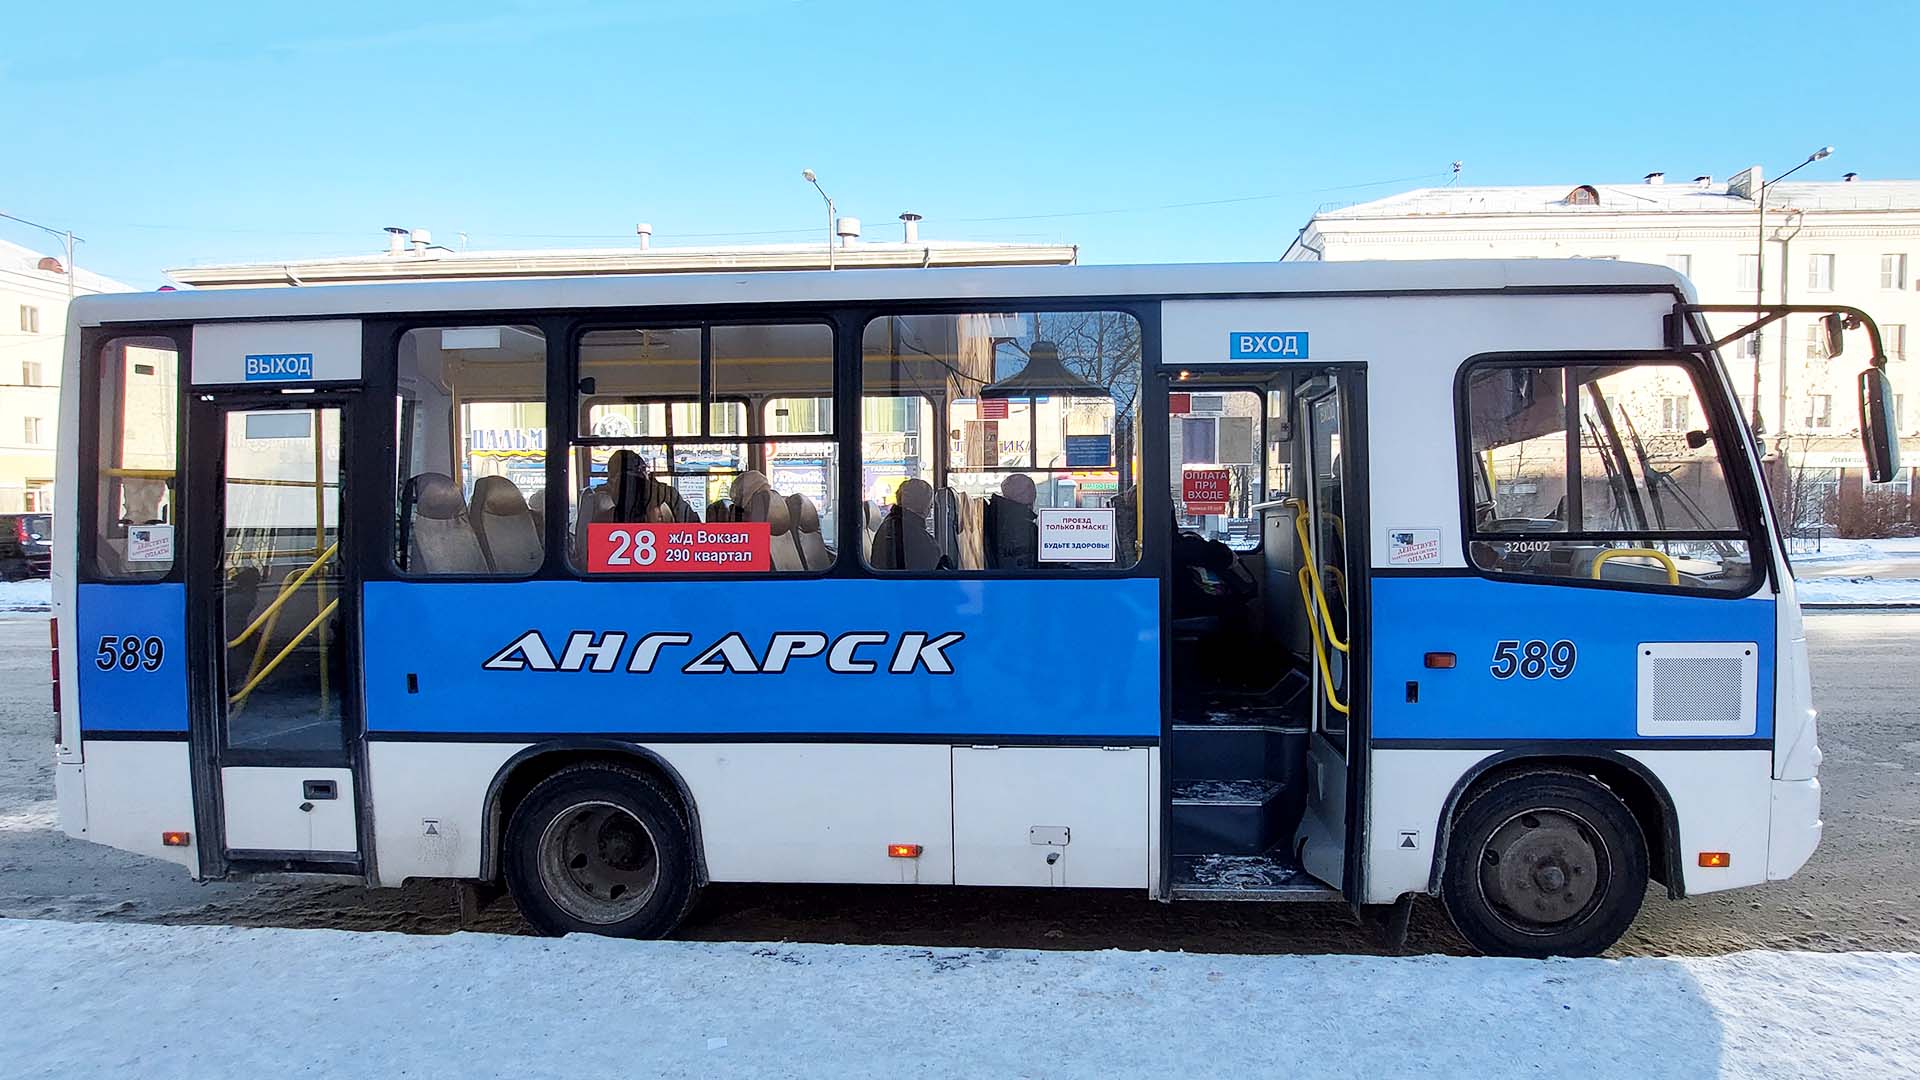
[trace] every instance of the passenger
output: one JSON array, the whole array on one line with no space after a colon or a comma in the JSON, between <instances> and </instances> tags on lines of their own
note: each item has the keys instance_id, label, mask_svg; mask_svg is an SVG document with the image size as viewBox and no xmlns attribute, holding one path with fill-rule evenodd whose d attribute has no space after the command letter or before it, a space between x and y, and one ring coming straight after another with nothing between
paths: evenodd
<instances>
[{"instance_id":1,"label":"passenger","mask_svg":"<svg viewBox=\"0 0 1920 1080\"><path fill-rule=\"evenodd\" d=\"M1022 472L1007 476L1001 486L1001 492L989 499L986 514L986 531L989 539L986 552L988 567L1000 569L1032 569L1037 563L1037 517L1035 513L1036 489L1033 479Z\"/></svg>"},{"instance_id":2,"label":"passenger","mask_svg":"<svg viewBox=\"0 0 1920 1080\"><path fill-rule=\"evenodd\" d=\"M933 503L933 489L926 481L915 478L904 481L897 491L895 504L890 507L875 533L870 552L870 564L877 569L904 570L929 570L938 568L943 560L927 526L926 516Z\"/></svg>"},{"instance_id":3,"label":"passenger","mask_svg":"<svg viewBox=\"0 0 1920 1080\"><path fill-rule=\"evenodd\" d=\"M610 520L620 522L695 522L699 520L689 503L671 485L654 479L640 455L631 450L617 450L608 459L605 491L613 503Z\"/></svg>"}]
</instances>

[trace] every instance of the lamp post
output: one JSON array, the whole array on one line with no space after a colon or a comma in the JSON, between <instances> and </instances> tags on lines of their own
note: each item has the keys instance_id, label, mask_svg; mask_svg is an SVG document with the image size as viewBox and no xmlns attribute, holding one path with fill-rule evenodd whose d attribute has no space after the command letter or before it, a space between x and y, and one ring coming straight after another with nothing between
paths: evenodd
<instances>
[{"instance_id":1,"label":"lamp post","mask_svg":"<svg viewBox=\"0 0 1920 1080\"><path fill-rule=\"evenodd\" d=\"M1831 146L1824 146L1811 154L1802 162L1773 179L1762 182L1757 194L1758 222L1756 278L1756 310L1765 304L1764 291L1766 240L1765 226L1767 193L1772 186L1808 165L1831 155L1835 149ZM1760 408L1761 386L1761 361L1756 348L1754 360L1751 425L1756 433L1763 430ZM1786 419L1783 415L1779 419L1784 429ZM1782 324L1781 331L1784 336L1786 326ZM1783 262L1783 279L1787 270Z\"/></svg>"},{"instance_id":2,"label":"lamp post","mask_svg":"<svg viewBox=\"0 0 1920 1080\"><path fill-rule=\"evenodd\" d=\"M13 221L45 232L64 241L65 266L67 279L69 302L73 299L75 294L74 245L78 242L84 242L82 238L76 237L71 230L59 230L4 212L0 212L0 218Z\"/></svg>"},{"instance_id":3,"label":"lamp post","mask_svg":"<svg viewBox=\"0 0 1920 1080\"><path fill-rule=\"evenodd\" d=\"M820 186L815 172L811 168L803 170L803 178L815 188L826 202L827 213L826 218L827 225L826 238L829 271L836 269L836 256L834 246L834 234L836 210L834 202Z\"/></svg>"}]
</instances>

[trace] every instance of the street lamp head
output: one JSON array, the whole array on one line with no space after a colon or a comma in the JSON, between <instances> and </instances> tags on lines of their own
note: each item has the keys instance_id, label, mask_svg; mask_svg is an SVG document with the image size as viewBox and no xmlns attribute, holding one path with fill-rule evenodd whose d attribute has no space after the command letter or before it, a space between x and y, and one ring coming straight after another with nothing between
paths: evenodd
<instances>
[{"instance_id":1,"label":"street lamp head","mask_svg":"<svg viewBox=\"0 0 1920 1080\"><path fill-rule=\"evenodd\" d=\"M1830 146L1825 146L1812 154L1809 160L1821 160L1831 155L1834 151L1834 147Z\"/></svg>"},{"instance_id":2,"label":"street lamp head","mask_svg":"<svg viewBox=\"0 0 1920 1080\"><path fill-rule=\"evenodd\" d=\"M812 169L808 168L803 170L803 178L810 183L817 183L817 178L816 174Z\"/></svg>"}]
</instances>

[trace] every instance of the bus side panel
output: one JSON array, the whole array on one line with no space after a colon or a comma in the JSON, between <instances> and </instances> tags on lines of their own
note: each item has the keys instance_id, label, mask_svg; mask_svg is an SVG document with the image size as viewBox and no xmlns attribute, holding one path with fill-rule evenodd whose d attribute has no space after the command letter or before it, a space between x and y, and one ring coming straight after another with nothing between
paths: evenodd
<instances>
[{"instance_id":1,"label":"bus side panel","mask_svg":"<svg viewBox=\"0 0 1920 1080\"><path fill-rule=\"evenodd\" d=\"M81 585L78 590L77 636L78 702L81 736L97 731L163 733L184 738L188 728L185 632L186 586L175 583L111 585Z\"/></svg>"},{"instance_id":2,"label":"bus side panel","mask_svg":"<svg viewBox=\"0 0 1920 1080\"><path fill-rule=\"evenodd\" d=\"M1369 817L1368 900L1381 903L1429 886L1446 802L1458 781L1481 760L1506 748L1525 747L1550 756L1555 742L1610 748L1644 762L1665 787L1675 807L1688 892L1705 892L1766 881L1774 703L1775 602L1771 594L1735 599L1492 580L1455 574L1376 577L1373 583L1375 650L1373 783ZM1640 645L1657 642L1752 644L1755 681L1751 730L1694 736L1675 732L1656 738L1641 735ZM1499 642L1572 641L1576 653L1570 670L1556 678L1550 666L1532 679L1496 659ZM1693 856L1698 851L1730 851L1732 867L1702 870ZM1453 669L1427 668L1425 654L1445 652L1458 658ZM1736 693L1736 686L1705 687L1711 696Z\"/></svg>"},{"instance_id":3,"label":"bus side panel","mask_svg":"<svg viewBox=\"0 0 1920 1080\"><path fill-rule=\"evenodd\" d=\"M79 768L85 789L86 823L83 839L182 865L199 875L199 859L188 742L183 739L163 741L134 741L116 740L87 740L84 745L85 761ZM187 846L166 846L161 843L163 831L189 832Z\"/></svg>"}]
</instances>

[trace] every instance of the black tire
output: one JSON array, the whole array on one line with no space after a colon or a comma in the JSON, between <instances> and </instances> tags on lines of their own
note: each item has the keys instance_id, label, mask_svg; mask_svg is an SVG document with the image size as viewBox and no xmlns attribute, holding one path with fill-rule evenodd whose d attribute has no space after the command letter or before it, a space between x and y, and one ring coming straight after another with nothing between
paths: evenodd
<instances>
[{"instance_id":1,"label":"black tire","mask_svg":"<svg viewBox=\"0 0 1920 1080\"><path fill-rule=\"evenodd\" d=\"M1648 885L1648 848L1638 822L1620 798L1593 778L1571 771L1542 769L1506 777L1471 795L1454 816L1440 893L1453 924L1474 948L1491 955L1537 958L1597 955L1617 941L1637 915Z\"/></svg>"},{"instance_id":2,"label":"black tire","mask_svg":"<svg viewBox=\"0 0 1920 1080\"><path fill-rule=\"evenodd\" d=\"M503 858L506 881L524 917L541 933L556 936L577 932L629 938L660 938L672 932L691 909L698 894L689 822L655 778L631 768L606 763L568 766L536 785L515 809L506 833Z\"/></svg>"}]
</instances>

